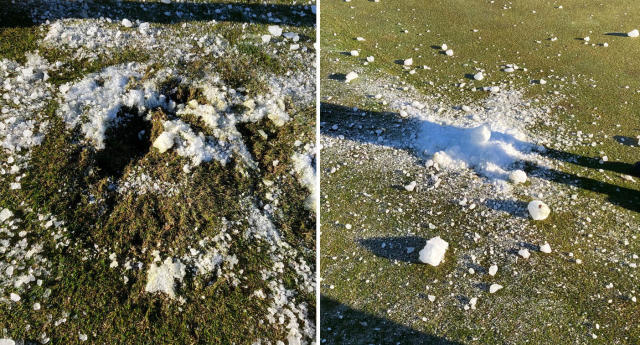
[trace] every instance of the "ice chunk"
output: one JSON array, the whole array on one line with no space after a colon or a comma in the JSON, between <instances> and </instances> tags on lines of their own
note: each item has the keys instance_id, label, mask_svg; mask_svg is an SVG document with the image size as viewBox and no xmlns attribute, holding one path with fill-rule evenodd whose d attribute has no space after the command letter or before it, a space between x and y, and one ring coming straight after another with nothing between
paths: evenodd
<instances>
[{"instance_id":1,"label":"ice chunk","mask_svg":"<svg viewBox=\"0 0 640 345\"><path fill-rule=\"evenodd\" d=\"M517 184L525 183L527 180L527 176L525 172L521 170L513 170L509 175L509 179L512 183Z\"/></svg>"},{"instance_id":2,"label":"ice chunk","mask_svg":"<svg viewBox=\"0 0 640 345\"><path fill-rule=\"evenodd\" d=\"M495 276L495 274L496 274L498 270L498 266L494 264L495 265L490 266L490 267L488 272L490 276Z\"/></svg>"},{"instance_id":3,"label":"ice chunk","mask_svg":"<svg viewBox=\"0 0 640 345\"><path fill-rule=\"evenodd\" d=\"M492 294L503 288L503 286L499 284L494 284L496 283L492 284L491 285L489 288L489 292Z\"/></svg>"},{"instance_id":4,"label":"ice chunk","mask_svg":"<svg viewBox=\"0 0 640 345\"><path fill-rule=\"evenodd\" d=\"M453 54L454 54L452 49L449 49L445 51L445 54L448 56L453 56Z\"/></svg>"},{"instance_id":5,"label":"ice chunk","mask_svg":"<svg viewBox=\"0 0 640 345\"><path fill-rule=\"evenodd\" d=\"M409 191L410 192L414 191L415 188L417 184L416 181L412 181L407 185L404 186L405 190Z\"/></svg>"},{"instance_id":6,"label":"ice chunk","mask_svg":"<svg viewBox=\"0 0 640 345\"><path fill-rule=\"evenodd\" d=\"M8 338L3 338L1 339L0 340L0 345L14 345L17 343L13 340Z\"/></svg>"},{"instance_id":7,"label":"ice chunk","mask_svg":"<svg viewBox=\"0 0 640 345\"><path fill-rule=\"evenodd\" d=\"M366 58L367 62L371 62L370 63L375 61L375 60L374 56L369 56Z\"/></svg>"},{"instance_id":8,"label":"ice chunk","mask_svg":"<svg viewBox=\"0 0 640 345\"><path fill-rule=\"evenodd\" d=\"M449 244L438 236L427 241L425 246L419 253L419 259L421 262L429 264L433 266L438 266L443 259L448 248Z\"/></svg>"},{"instance_id":9,"label":"ice chunk","mask_svg":"<svg viewBox=\"0 0 640 345\"><path fill-rule=\"evenodd\" d=\"M411 58L404 60L403 63L404 66L411 66L413 63L413 59Z\"/></svg>"},{"instance_id":10,"label":"ice chunk","mask_svg":"<svg viewBox=\"0 0 640 345\"><path fill-rule=\"evenodd\" d=\"M353 72L349 72L345 77L345 82L348 83L353 80L357 78L358 76L358 74L357 73L352 71Z\"/></svg>"},{"instance_id":11,"label":"ice chunk","mask_svg":"<svg viewBox=\"0 0 640 345\"><path fill-rule=\"evenodd\" d=\"M175 279L182 281L186 273L186 266L178 259L174 260L168 256L160 266L156 265L156 262L152 263L147 273L147 283L145 289L146 292L163 292L173 299L175 296Z\"/></svg>"},{"instance_id":12,"label":"ice chunk","mask_svg":"<svg viewBox=\"0 0 640 345\"><path fill-rule=\"evenodd\" d=\"M530 257L530 253L528 249L524 248L518 251L518 254L525 259L528 259Z\"/></svg>"},{"instance_id":13,"label":"ice chunk","mask_svg":"<svg viewBox=\"0 0 640 345\"><path fill-rule=\"evenodd\" d=\"M21 298L18 294L14 293L10 293L10 300L14 302L17 302L21 300Z\"/></svg>"},{"instance_id":14,"label":"ice chunk","mask_svg":"<svg viewBox=\"0 0 640 345\"><path fill-rule=\"evenodd\" d=\"M474 79L479 81L484 79L484 74L481 72L475 73L473 77Z\"/></svg>"},{"instance_id":15,"label":"ice chunk","mask_svg":"<svg viewBox=\"0 0 640 345\"><path fill-rule=\"evenodd\" d=\"M351 56L359 56L359 52L356 50L351 50L350 53Z\"/></svg>"},{"instance_id":16,"label":"ice chunk","mask_svg":"<svg viewBox=\"0 0 640 345\"><path fill-rule=\"evenodd\" d=\"M549 254L552 251L549 243L547 242L544 243L544 244L540 246L540 251L543 253Z\"/></svg>"},{"instance_id":17,"label":"ice chunk","mask_svg":"<svg viewBox=\"0 0 640 345\"><path fill-rule=\"evenodd\" d=\"M122 20L122 24L124 27L131 28L133 25L133 23L129 20L125 18L125 19Z\"/></svg>"},{"instance_id":18,"label":"ice chunk","mask_svg":"<svg viewBox=\"0 0 640 345\"><path fill-rule=\"evenodd\" d=\"M266 34L261 36L261 39L263 43L268 43L271 39L271 35Z\"/></svg>"},{"instance_id":19,"label":"ice chunk","mask_svg":"<svg viewBox=\"0 0 640 345\"><path fill-rule=\"evenodd\" d=\"M282 31L283 31L281 27L277 25L270 25L269 27L268 25L268 30L271 35L275 37L278 37L282 35Z\"/></svg>"},{"instance_id":20,"label":"ice chunk","mask_svg":"<svg viewBox=\"0 0 640 345\"><path fill-rule=\"evenodd\" d=\"M529 203L527 207L530 215L533 220L542 220L546 219L549 215L550 214L550 210L548 206L543 202L539 200L534 200Z\"/></svg>"},{"instance_id":21,"label":"ice chunk","mask_svg":"<svg viewBox=\"0 0 640 345\"><path fill-rule=\"evenodd\" d=\"M156 139L153 144L153 147L157 148L160 153L163 153L169 150L174 144L174 140L175 136L173 133L164 131L166 132L161 133Z\"/></svg>"},{"instance_id":22,"label":"ice chunk","mask_svg":"<svg viewBox=\"0 0 640 345\"><path fill-rule=\"evenodd\" d=\"M444 51L448 50L448 48L447 44L442 43L444 44L441 45L441 49Z\"/></svg>"},{"instance_id":23,"label":"ice chunk","mask_svg":"<svg viewBox=\"0 0 640 345\"><path fill-rule=\"evenodd\" d=\"M639 33L638 29L635 29L627 33L627 36L630 37L636 37L640 36L640 31Z\"/></svg>"},{"instance_id":24,"label":"ice chunk","mask_svg":"<svg viewBox=\"0 0 640 345\"><path fill-rule=\"evenodd\" d=\"M5 208L1 211L0 212L0 223L4 222L5 221L13 216L13 214L11 211L6 208Z\"/></svg>"}]
</instances>

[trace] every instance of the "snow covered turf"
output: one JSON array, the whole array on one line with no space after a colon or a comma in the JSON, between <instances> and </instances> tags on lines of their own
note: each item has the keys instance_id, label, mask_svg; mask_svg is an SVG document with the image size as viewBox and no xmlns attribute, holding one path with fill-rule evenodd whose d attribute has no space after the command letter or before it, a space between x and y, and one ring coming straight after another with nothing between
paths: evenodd
<instances>
[{"instance_id":1,"label":"snow covered turf","mask_svg":"<svg viewBox=\"0 0 640 345\"><path fill-rule=\"evenodd\" d=\"M317 201L314 136L315 54L312 6L255 4L245 5L173 2L82 2L32 1L27 12L31 22L21 34L37 33L33 48L19 61L0 58L0 173L0 292L2 341L36 341L40 343L118 343L124 340L134 343L181 343L312 344L315 335L314 212ZM265 42L261 37L269 33L274 36Z\"/></svg>"}]
</instances>

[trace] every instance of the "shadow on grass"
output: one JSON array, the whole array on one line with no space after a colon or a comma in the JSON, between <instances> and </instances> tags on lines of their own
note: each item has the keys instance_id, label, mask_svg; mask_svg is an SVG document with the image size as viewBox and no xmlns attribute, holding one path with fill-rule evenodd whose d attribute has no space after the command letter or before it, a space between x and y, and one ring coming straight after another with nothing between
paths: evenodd
<instances>
[{"instance_id":1,"label":"shadow on grass","mask_svg":"<svg viewBox=\"0 0 640 345\"><path fill-rule=\"evenodd\" d=\"M516 200L492 199L488 199L484 204L489 208L498 211L506 212L507 213L514 217L523 218L528 218L527 207L527 203L522 201Z\"/></svg>"},{"instance_id":2,"label":"shadow on grass","mask_svg":"<svg viewBox=\"0 0 640 345\"><path fill-rule=\"evenodd\" d=\"M627 37L627 34L626 33L616 32L608 32L610 33L605 33L605 35L610 36Z\"/></svg>"},{"instance_id":3,"label":"shadow on grass","mask_svg":"<svg viewBox=\"0 0 640 345\"><path fill-rule=\"evenodd\" d=\"M391 260L395 260L410 263L419 263L419 251L425 246L425 239L417 236L399 236L395 237L375 237L357 240L359 244L364 247L376 256ZM412 252L408 252L412 247Z\"/></svg>"},{"instance_id":4,"label":"shadow on grass","mask_svg":"<svg viewBox=\"0 0 640 345\"><path fill-rule=\"evenodd\" d=\"M34 23L69 18L83 19L88 18L108 18L118 21L126 18L133 22L137 21L162 24L178 23L192 21L211 21L266 24L274 24L311 27L315 25L315 16L308 5L263 4L254 3L214 2L210 3L198 2L165 3L157 2L117 1L110 0L100 1L70 1L54 2L39 0L30 0L13 3L9 0L0 0L0 28L33 26ZM22 19L15 19L15 13L26 13L34 13L33 22Z\"/></svg>"},{"instance_id":5,"label":"shadow on grass","mask_svg":"<svg viewBox=\"0 0 640 345\"><path fill-rule=\"evenodd\" d=\"M355 111L351 108L340 105L328 103L321 103L321 121L326 124L320 129L323 135L342 138L359 142L402 149L422 158L415 149L415 144L422 138L407 138L405 134L390 140L379 141L377 136L373 133L373 129L381 127L389 128L393 123L399 123L406 128L410 126L417 129L421 129L422 133L433 133L437 135L463 129L422 120L409 119L403 119L398 113L390 112L367 111L362 109ZM640 191L587 177L577 175L535 165L529 165L527 169L530 174L557 183L561 183L577 187L582 189L605 195L611 203L635 212L640 212ZM588 157L550 148L545 148L538 151L540 155L594 170L601 169L621 174L634 175L640 168L640 163L636 166L623 162L609 161L600 163L600 158ZM499 138L510 143L516 147L521 147L525 143L505 134L497 133L492 133L492 138ZM521 213L518 211L523 205L500 205L496 204L488 206L499 210L503 210L515 215ZM333 124L339 125L339 130L330 130ZM347 128L346 124L354 124L353 128ZM362 116L363 111L367 116Z\"/></svg>"},{"instance_id":6,"label":"shadow on grass","mask_svg":"<svg viewBox=\"0 0 640 345\"><path fill-rule=\"evenodd\" d=\"M363 311L357 310L326 296L321 295L321 334L322 344L388 344L461 345L459 342L451 341L441 337L424 333L387 319Z\"/></svg>"}]
</instances>

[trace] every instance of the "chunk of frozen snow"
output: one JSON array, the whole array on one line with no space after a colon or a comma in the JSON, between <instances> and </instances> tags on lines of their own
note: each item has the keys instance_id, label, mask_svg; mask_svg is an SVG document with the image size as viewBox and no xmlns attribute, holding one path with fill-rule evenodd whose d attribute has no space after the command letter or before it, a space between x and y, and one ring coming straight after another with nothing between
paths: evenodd
<instances>
[{"instance_id":1,"label":"chunk of frozen snow","mask_svg":"<svg viewBox=\"0 0 640 345\"><path fill-rule=\"evenodd\" d=\"M159 266L155 262L152 263L147 273L147 283L144 291L151 293L156 292L163 292L173 299L175 296L175 280L182 281L186 273L186 266L178 259L175 260L169 257Z\"/></svg>"},{"instance_id":2,"label":"chunk of frozen snow","mask_svg":"<svg viewBox=\"0 0 640 345\"><path fill-rule=\"evenodd\" d=\"M410 192L414 191L415 187L416 187L417 183L416 181L412 181L407 185L404 186L405 190L409 191Z\"/></svg>"},{"instance_id":3,"label":"chunk of frozen snow","mask_svg":"<svg viewBox=\"0 0 640 345\"><path fill-rule=\"evenodd\" d=\"M549 216L550 212L550 208L543 202L539 200L532 200L528 205L528 210L530 215L533 220L543 220L547 218Z\"/></svg>"},{"instance_id":4,"label":"chunk of frozen snow","mask_svg":"<svg viewBox=\"0 0 640 345\"><path fill-rule=\"evenodd\" d=\"M527 180L527 176L525 172L521 170L513 170L509 175L509 179L512 183L517 184L525 183Z\"/></svg>"},{"instance_id":5,"label":"chunk of frozen snow","mask_svg":"<svg viewBox=\"0 0 640 345\"><path fill-rule=\"evenodd\" d=\"M5 221L13 216L13 214L11 211L6 208L5 208L1 211L0 212L0 223L4 222Z\"/></svg>"},{"instance_id":6,"label":"chunk of frozen snow","mask_svg":"<svg viewBox=\"0 0 640 345\"><path fill-rule=\"evenodd\" d=\"M474 75L473 77L474 79L479 81L484 79L484 75L483 72L479 72L475 74Z\"/></svg>"},{"instance_id":7,"label":"chunk of frozen snow","mask_svg":"<svg viewBox=\"0 0 640 345\"><path fill-rule=\"evenodd\" d=\"M130 20L125 18L125 19L122 20L122 25L125 27L130 28L134 25L133 24Z\"/></svg>"},{"instance_id":8,"label":"chunk of frozen snow","mask_svg":"<svg viewBox=\"0 0 640 345\"><path fill-rule=\"evenodd\" d=\"M169 150L174 144L174 142L175 134L168 132L165 131L160 134L153 143L153 147L157 148L160 153L163 153Z\"/></svg>"},{"instance_id":9,"label":"chunk of frozen snow","mask_svg":"<svg viewBox=\"0 0 640 345\"><path fill-rule=\"evenodd\" d=\"M547 242L544 243L544 244L540 246L540 251L543 253L549 254L552 251L549 243Z\"/></svg>"},{"instance_id":10,"label":"chunk of frozen snow","mask_svg":"<svg viewBox=\"0 0 640 345\"><path fill-rule=\"evenodd\" d=\"M271 39L271 35L266 34L261 36L261 39L263 43L268 43Z\"/></svg>"},{"instance_id":11,"label":"chunk of frozen snow","mask_svg":"<svg viewBox=\"0 0 640 345\"><path fill-rule=\"evenodd\" d=\"M403 65L406 66L411 66L413 63L413 59L411 58L407 59L406 58L403 62Z\"/></svg>"},{"instance_id":12,"label":"chunk of frozen snow","mask_svg":"<svg viewBox=\"0 0 640 345\"><path fill-rule=\"evenodd\" d=\"M357 73L352 71L353 72L349 72L345 77L345 82L348 83L353 80L357 78L358 76L358 74Z\"/></svg>"},{"instance_id":13,"label":"chunk of frozen snow","mask_svg":"<svg viewBox=\"0 0 640 345\"><path fill-rule=\"evenodd\" d=\"M639 33L638 29L635 29L627 33L627 36L630 37L636 37L640 36L640 31Z\"/></svg>"},{"instance_id":14,"label":"chunk of frozen snow","mask_svg":"<svg viewBox=\"0 0 640 345\"><path fill-rule=\"evenodd\" d=\"M429 264L433 266L438 266L443 259L448 248L449 244L438 236L427 241L425 246L419 253L419 259L421 262Z\"/></svg>"},{"instance_id":15,"label":"chunk of frozen snow","mask_svg":"<svg viewBox=\"0 0 640 345\"><path fill-rule=\"evenodd\" d=\"M472 143L478 145L484 144L488 143L491 137L491 131L488 125L485 124L474 128L470 128L469 135Z\"/></svg>"},{"instance_id":16,"label":"chunk of frozen snow","mask_svg":"<svg viewBox=\"0 0 640 345\"><path fill-rule=\"evenodd\" d=\"M281 36L283 31L281 27L277 25L270 25L269 27L268 25L268 30L271 35L275 37L277 37Z\"/></svg>"},{"instance_id":17,"label":"chunk of frozen snow","mask_svg":"<svg viewBox=\"0 0 640 345\"><path fill-rule=\"evenodd\" d=\"M359 56L359 52L356 50L351 50L350 53L351 56Z\"/></svg>"},{"instance_id":18,"label":"chunk of frozen snow","mask_svg":"<svg viewBox=\"0 0 640 345\"><path fill-rule=\"evenodd\" d=\"M490 276L495 276L495 274L496 274L498 270L498 266L494 264L495 265L490 266L490 267L488 272Z\"/></svg>"},{"instance_id":19,"label":"chunk of frozen snow","mask_svg":"<svg viewBox=\"0 0 640 345\"><path fill-rule=\"evenodd\" d=\"M16 342L14 340L7 338L3 338L1 339L0 340L0 345L16 345Z\"/></svg>"},{"instance_id":20,"label":"chunk of frozen snow","mask_svg":"<svg viewBox=\"0 0 640 345\"><path fill-rule=\"evenodd\" d=\"M453 56L454 53L452 49L449 49L445 51L445 54L448 56Z\"/></svg>"},{"instance_id":21,"label":"chunk of frozen snow","mask_svg":"<svg viewBox=\"0 0 640 345\"><path fill-rule=\"evenodd\" d=\"M491 284L489 288L489 292L492 294L503 288L503 286L499 284L494 284L496 283L492 284Z\"/></svg>"},{"instance_id":22,"label":"chunk of frozen snow","mask_svg":"<svg viewBox=\"0 0 640 345\"><path fill-rule=\"evenodd\" d=\"M17 302L21 300L21 298L18 294L14 293L10 293L10 300L14 302Z\"/></svg>"},{"instance_id":23,"label":"chunk of frozen snow","mask_svg":"<svg viewBox=\"0 0 640 345\"><path fill-rule=\"evenodd\" d=\"M525 259L529 258L530 257L530 253L528 249L524 248L518 251L518 254Z\"/></svg>"},{"instance_id":24,"label":"chunk of frozen snow","mask_svg":"<svg viewBox=\"0 0 640 345\"><path fill-rule=\"evenodd\" d=\"M374 56L369 56L366 58L367 62L371 62L370 63L375 61L375 60Z\"/></svg>"},{"instance_id":25,"label":"chunk of frozen snow","mask_svg":"<svg viewBox=\"0 0 640 345\"><path fill-rule=\"evenodd\" d=\"M444 51L448 50L448 48L447 44L443 43L441 46L441 49Z\"/></svg>"}]
</instances>

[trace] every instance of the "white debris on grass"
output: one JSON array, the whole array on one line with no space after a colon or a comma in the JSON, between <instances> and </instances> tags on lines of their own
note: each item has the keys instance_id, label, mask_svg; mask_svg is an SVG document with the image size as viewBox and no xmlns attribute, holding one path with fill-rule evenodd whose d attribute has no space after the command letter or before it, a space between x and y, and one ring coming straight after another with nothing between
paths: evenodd
<instances>
[{"instance_id":1,"label":"white debris on grass","mask_svg":"<svg viewBox=\"0 0 640 345\"><path fill-rule=\"evenodd\" d=\"M3 338L1 339L0 340L0 345L16 345L16 343L13 339L7 338Z\"/></svg>"},{"instance_id":2,"label":"white debris on grass","mask_svg":"<svg viewBox=\"0 0 640 345\"><path fill-rule=\"evenodd\" d=\"M544 244L540 246L540 252L548 254L552 252L552 250L550 244L547 242L544 243Z\"/></svg>"},{"instance_id":3,"label":"white debris on grass","mask_svg":"<svg viewBox=\"0 0 640 345\"><path fill-rule=\"evenodd\" d=\"M348 83L353 80L357 78L358 76L358 74L357 73L352 71L347 74L346 74L345 78L345 82Z\"/></svg>"},{"instance_id":4,"label":"white debris on grass","mask_svg":"<svg viewBox=\"0 0 640 345\"><path fill-rule=\"evenodd\" d=\"M0 223L4 222L9 219L13 216L13 212L6 208L5 208L0 211Z\"/></svg>"},{"instance_id":5,"label":"white debris on grass","mask_svg":"<svg viewBox=\"0 0 640 345\"><path fill-rule=\"evenodd\" d=\"M498 270L498 266L494 264L495 265L491 265L488 271L488 274L491 276L495 276L495 274L496 274Z\"/></svg>"},{"instance_id":6,"label":"white debris on grass","mask_svg":"<svg viewBox=\"0 0 640 345\"><path fill-rule=\"evenodd\" d=\"M539 200L533 200L528 204L527 208L530 215L533 220L543 220L547 218L551 212L549 207L543 202Z\"/></svg>"},{"instance_id":7,"label":"white debris on grass","mask_svg":"<svg viewBox=\"0 0 640 345\"><path fill-rule=\"evenodd\" d=\"M412 58L408 58L408 59L403 60L403 65L405 66L409 66L413 65L413 60Z\"/></svg>"},{"instance_id":8,"label":"white debris on grass","mask_svg":"<svg viewBox=\"0 0 640 345\"><path fill-rule=\"evenodd\" d=\"M474 73L473 78L476 80L480 81L484 79L484 75L483 72L479 72L475 74Z\"/></svg>"},{"instance_id":9,"label":"white debris on grass","mask_svg":"<svg viewBox=\"0 0 640 345\"><path fill-rule=\"evenodd\" d=\"M629 37L633 37L634 38L640 36L640 31L637 29L635 29L627 33L628 38Z\"/></svg>"},{"instance_id":10,"label":"white debris on grass","mask_svg":"<svg viewBox=\"0 0 640 345\"><path fill-rule=\"evenodd\" d=\"M514 184L521 184L526 182L527 181L527 177L526 173L522 170L513 170L509 175L509 180Z\"/></svg>"},{"instance_id":11,"label":"white debris on grass","mask_svg":"<svg viewBox=\"0 0 640 345\"><path fill-rule=\"evenodd\" d=\"M174 260L173 258L167 257L162 264L158 265L154 261L150 266L147 272L147 282L145 287L145 291L150 293L161 292L166 294L171 298L175 298L176 296L175 290L176 280L180 282L182 281L186 273L186 266L182 264L179 259Z\"/></svg>"},{"instance_id":12,"label":"white debris on grass","mask_svg":"<svg viewBox=\"0 0 640 345\"><path fill-rule=\"evenodd\" d=\"M268 31L272 36L277 37L281 36L283 31L283 30L280 26L276 25L272 25L268 26Z\"/></svg>"},{"instance_id":13,"label":"white debris on grass","mask_svg":"<svg viewBox=\"0 0 640 345\"><path fill-rule=\"evenodd\" d=\"M414 191L415 187L416 187L417 183L416 181L412 181L407 185L404 186L404 189L409 192L410 192Z\"/></svg>"},{"instance_id":14,"label":"white debris on grass","mask_svg":"<svg viewBox=\"0 0 640 345\"><path fill-rule=\"evenodd\" d=\"M167 138L161 140L166 142L160 142L156 139L153 144L155 148L175 147L175 151L179 156L188 157L191 161L191 165L196 166L204 162L215 160L224 165L228 162L229 156L226 145L217 141L212 137L205 136L202 132L196 133L190 125L178 119L174 120L167 120L163 122L164 132L161 133L158 138Z\"/></svg>"},{"instance_id":15,"label":"white debris on grass","mask_svg":"<svg viewBox=\"0 0 640 345\"><path fill-rule=\"evenodd\" d=\"M530 257L530 251L528 249L524 248L518 251L518 256L519 254L522 258L527 259Z\"/></svg>"},{"instance_id":16,"label":"white debris on grass","mask_svg":"<svg viewBox=\"0 0 640 345\"><path fill-rule=\"evenodd\" d=\"M303 154L295 152L291 158L294 173L298 176L298 180L300 184L307 188L310 193L310 195L306 198L305 205L309 210L315 211L318 203L318 192L317 188L313 149L311 148L307 154Z\"/></svg>"},{"instance_id":17,"label":"white debris on grass","mask_svg":"<svg viewBox=\"0 0 640 345\"><path fill-rule=\"evenodd\" d=\"M493 294L494 293L498 291L503 288L503 286L499 284L494 284L496 283L492 284L491 284L489 288L489 293Z\"/></svg>"},{"instance_id":18,"label":"white debris on grass","mask_svg":"<svg viewBox=\"0 0 640 345\"><path fill-rule=\"evenodd\" d=\"M445 241L438 236L427 241L425 246L419 253L419 260L424 263L429 264L433 266L438 266L444 258L446 252L449 246L448 242Z\"/></svg>"}]
</instances>

